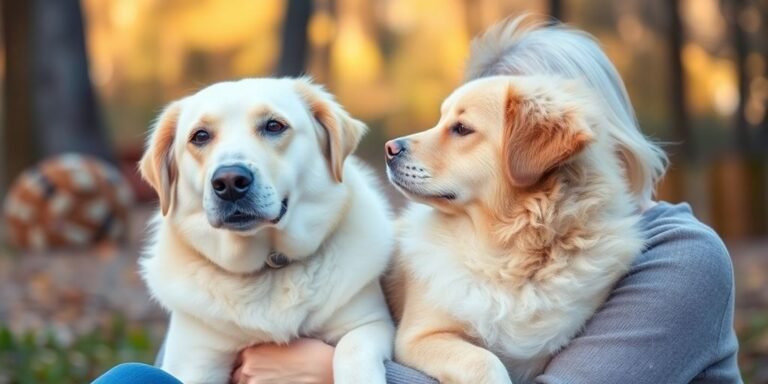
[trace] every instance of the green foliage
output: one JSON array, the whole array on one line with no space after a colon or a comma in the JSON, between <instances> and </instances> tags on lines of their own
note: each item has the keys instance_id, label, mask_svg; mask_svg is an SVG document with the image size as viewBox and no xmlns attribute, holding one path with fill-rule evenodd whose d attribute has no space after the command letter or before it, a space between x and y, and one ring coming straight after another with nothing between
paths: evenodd
<instances>
[{"instance_id":1,"label":"green foliage","mask_svg":"<svg viewBox=\"0 0 768 384\"><path fill-rule=\"evenodd\" d=\"M755 311L755 312L743 315L746 319L743 329L740 329L739 336L740 349L739 358L739 364L745 384L756 383L764 383L768 378L768 345L768 311Z\"/></svg>"},{"instance_id":2,"label":"green foliage","mask_svg":"<svg viewBox=\"0 0 768 384\"><path fill-rule=\"evenodd\" d=\"M149 363L153 361L157 344L146 330L128 325L123 319L118 317L105 326L79 336L69 342L63 342L51 332L27 332L16 336L4 326L0 326L0 384L67 383L88 383L110 368L120 363L129 361Z\"/></svg>"}]
</instances>

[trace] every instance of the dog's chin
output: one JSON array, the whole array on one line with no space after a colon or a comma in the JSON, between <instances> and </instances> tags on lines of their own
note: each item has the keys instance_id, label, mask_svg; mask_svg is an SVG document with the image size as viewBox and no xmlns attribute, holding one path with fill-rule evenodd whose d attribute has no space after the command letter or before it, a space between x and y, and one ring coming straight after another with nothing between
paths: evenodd
<instances>
[{"instance_id":1,"label":"dog's chin","mask_svg":"<svg viewBox=\"0 0 768 384\"><path fill-rule=\"evenodd\" d=\"M411 183L402 180L398 177L390 173L389 178L390 182L402 193L407 197L412 200L425 202L429 204L430 203L438 202L442 203L454 201L457 197L455 193L442 190L440 191L432 191L424 186Z\"/></svg>"},{"instance_id":2,"label":"dog's chin","mask_svg":"<svg viewBox=\"0 0 768 384\"><path fill-rule=\"evenodd\" d=\"M277 214L264 213L251 210L231 209L224 212L221 211L206 215L210 224L214 228L227 230L247 235L254 233L263 228L273 226L278 226L288 211L288 198L281 201L279 210Z\"/></svg>"}]
</instances>

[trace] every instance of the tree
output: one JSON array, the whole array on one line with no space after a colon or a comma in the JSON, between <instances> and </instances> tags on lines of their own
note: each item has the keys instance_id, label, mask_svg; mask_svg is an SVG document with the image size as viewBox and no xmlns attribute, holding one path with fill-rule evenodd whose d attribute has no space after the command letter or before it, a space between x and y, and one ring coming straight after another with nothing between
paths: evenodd
<instances>
[{"instance_id":1,"label":"tree","mask_svg":"<svg viewBox=\"0 0 768 384\"><path fill-rule=\"evenodd\" d=\"M33 0L32 4L33 30L32 40L33 50L33 89L32 93L34 113L33 121L43 156L72 151L94 155L110 161L113 158L89 75L89 66L85 43L83 19L79 0Z\"/></svg>"},{"instance_id":2,"label":"tree","mask_svg":"<svg viewBox=\"0 0 768 384\"><path fill-rule=\"evenodd\" d=\"M312 12L312 0L292 0L288 1L285 19L283 26L281 49L281 54L276 73L279 76L298 76L304 73L307 61L308 41L307 33L309 20Z\"/></svg>"},{"instance_id":3,"label":"tree","mask_svg":"<svg viewBox=\"0 0 768 384\"><path fill-rule=\"evenodd\" d=\"M552 17L560 21L563 21L564 15L564 9L562 0L549 0L549 12Z\"/></svg>"},{"instance_id":4,"label":"tree","mask_svg":"<svg viewBox=\"0 0 768 384\"><path fill-rule=\"evenodd\" d=\"M760 12L757 7L751 10L749 2L742 0L731 0L722 3L729 26L730 37L734 50L734 59L736 68L739 100L734 119L734 148L739 157L740 165L744 169L745 175L739 188L743 194L742 198L749 206L744 209L746 219L753 234L764 232L767 225L765 214L768 209L768 202L765 198L768 187L768 182L765 177L765 153L766 137L761 137L756 123L747 120L747 107L751 97L750 90L750 84L753 80L747 68L747 58L753 51L750 42L750 36L740 22L740 18L748 11L755 12ZM763 125L765 129L767 119L763 116ZM764 44L763 39L758 40Z\"/></svg>"},{"instance_id":5,"label":"tree","mask_svg":"<svg viewBox=\"0 0 768 384\"><path fill-rule=\"evenodd\" d=\"M5 136L2 142L2 163L6 177L10 179L40 158L64 152L77 152L94 155L112 161L113 156L99 112L95 94L90 81L81 8L78 0L39 0L25 1L3 0L2 7L3 36L6 49L5 113Z\"/></svg>"},{"instance_id":6,"label":"tree","mask_svg":"<svg viewBox=\"0 0 768 384\"><path fill-rule=\"evenodd\" d=\"M725 12L730 29L730 35L734 50L734 55L737 77L739 101L737 110L735 114L735 148L742 153L746 153L750 150L749 125L747 120L745 111L749 96L749 78L746 69L746 58L748 54L748 44L745 32L738 22L739 14L744 10L744 5L742 0L731 0L724 4Z\"/></svg>"},{"instance_id":7,"label":"tree","mask_svg":"<svg viewBox=\"0 0 768 384\"><path fill-rule=\"evenodd\" d=\"M680 0L672 0L663 2L667 6L669 17L669 24L668 29L669 37L668 54L670 69L670 96L673 131L675 135L675 140L681 143L683 155L686 161L693 162L696 156L695 151L695 144L691 132L686 102L686 89L685 74L681 56L683 41L683 31L679 9Z\"/></svg>"},{"instance_id":8,"label":"tree","mask_svg":"<svg viewBox=\"0 0 768 384\"><path fill-rule=\"evenodd\" d=\"M23 1L3 0L2 5L2 17L6 75L4 81L4 129L3 136L0 142L2 146L0 164L0 193L4 190L10 178L19 173L26 167L32 164L37 155L37 149L34 142L34 136L31 131L32 124L31 89L31 55L29 51L31 30L29 21L31 17L29 4Z\"/></svg>"}]
</instances>

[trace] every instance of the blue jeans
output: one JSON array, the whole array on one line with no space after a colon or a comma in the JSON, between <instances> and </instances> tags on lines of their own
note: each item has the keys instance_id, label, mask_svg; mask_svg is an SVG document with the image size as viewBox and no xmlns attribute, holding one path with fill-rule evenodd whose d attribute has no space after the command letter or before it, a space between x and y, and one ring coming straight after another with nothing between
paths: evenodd
<instances>
[{"instance_id":1,"label":"blue jeans","mask_svg":"<svg viewBox=\"0 0 768 384\"><path fill-rule=\"evenodd\" d=\"M138 363L124 363L113 368L95 380L92 384L182 384L179 380L159 368L144 364Z\"/></svg>"}]
</instances>

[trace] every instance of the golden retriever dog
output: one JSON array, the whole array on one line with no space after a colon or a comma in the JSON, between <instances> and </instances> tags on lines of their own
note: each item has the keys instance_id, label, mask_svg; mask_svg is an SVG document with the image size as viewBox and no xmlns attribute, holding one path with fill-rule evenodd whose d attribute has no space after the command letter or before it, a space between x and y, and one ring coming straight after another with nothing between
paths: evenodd
<instances>
[{"instance_id":1,"label":"golden retriever dog","mask_svg":"<svg viewBox=\"0 0 768 384\"><path fill-rule=\"evenodd\" d=\"M398 253L387 285L388 297L398 324L394 359L428 373L443 383L526 383L540 373L554 354L571 340L606 298L616 281L627 271L634 257L640 253L644 242L637 226L639 219L638 197L644 193L641 183L633 187L631 176L652 177L652 169L642 167L642 154L625 140L626 133L606 110L608 103L594 91L592 75L566 77L546 73L547 66L584 73L573 64L582 55L598 55L595 43L584 34L564 27L522 27L520 19L495 27L474 43L469 65L470 80L448 96L441 107L441 118L432 129L387 142L385 150L389 180L411 201L398 222ZM565 47L551 55L528 56L529 50ZM514 68L516 58L538 68L527 71ZM546 57L556 62L537 62L536 57ZM605 87L617 87L606 80Z\"/></svg>"},{"instance_id":2,"label":"golden retriever dog","mask_svg":"<svg viewBox=\"0 0 768 384\"><path fill-rule=\"evenodd\" d=\"M286 343L299 336L310 336L335 345L334 372L336 383L385 383L384 361L391 356L394 328L378 279L387 266L395 239L390 210L370 171L350 156L367 128L344 111L325 90L306 79L273 79L263 78L217 83L169 105L157 119L140 165L140 172L160 196L160 211L152 224L155 230L140 262L143 276L154 298L172 313L162 368L186 383L227 383L239 350L263 342Z\"/></svg>"}]
</instances>

